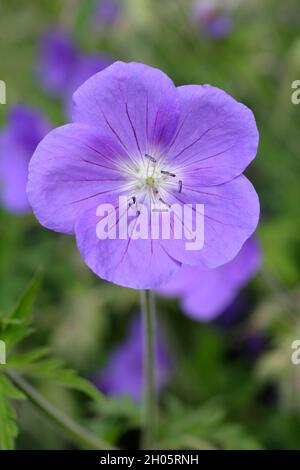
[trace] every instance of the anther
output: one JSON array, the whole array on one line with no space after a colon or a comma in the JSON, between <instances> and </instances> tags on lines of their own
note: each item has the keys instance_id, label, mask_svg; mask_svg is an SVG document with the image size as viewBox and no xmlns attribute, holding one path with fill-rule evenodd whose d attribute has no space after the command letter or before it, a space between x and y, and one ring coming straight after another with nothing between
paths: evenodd
<instances>
[{"instance_id":1,"label":"anther","mask_svg":"<svg viewBox=\"0 0 300 470\"><path fill-rule=\"evenodd\" d=\"M155 158L150 155L146 153L145 156L147 158L152 162L155 163L157 162Z\"/></svg>"},{"instance_id":2,"label":"anther","mask_svg":"<svg viewBox=\"0 0 300 470\"><path fill-rule=\"evenodd\" d=\"M165 205L169 208L171 208L171 205L169 204L161 198L159 198L159 201Z\"/></svg>"},{"instance_id":3,"label":"anther","mask_svg":"<svg viewBox=\"0 0 300 470\"><path fill-rule=\"evenodd\" d=\"M182 180L179 180L178 183L178 192L181 193L182 192L182 188L183 184Z\"/></svg>"},{"instance_id":4,"label":"anther","mask_svg":"<svg viewBox=\"0 0 300 470\"><path fill-rule=\"evenodd\" d=\"M132 202L129 203L129 207L131 207L131 206L136 204L136 197L134 196L131 197L132 201Z\"/></svg>"},{"instance_id":5,"label":"anther","mask_svg":"<svg viewBox=\"0 0 300 470\"><path fill-rule=\"evenodd\" d=\"M166 175L171 177L175 177L177 176L173 173L168 172L170 171L161 170L161 174Z\"/></svg>"}]
</instances>

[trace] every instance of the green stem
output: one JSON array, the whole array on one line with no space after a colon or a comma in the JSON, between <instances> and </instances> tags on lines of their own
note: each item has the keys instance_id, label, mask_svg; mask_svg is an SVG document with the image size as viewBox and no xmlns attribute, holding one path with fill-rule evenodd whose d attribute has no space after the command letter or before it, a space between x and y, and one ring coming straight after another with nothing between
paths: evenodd
<instances>
[{"instance_id":1,"label":"green stem","mask_svg":"<svg viewBox=\"0 0 300 470\"><path fill-rule=\"evenodd\" d=\"M90 450L111 450L112 446L101 439L93 435L79 425L71 419L49 402L21 376L10 370L6 370L5 372L17 388L22 391L32 404L57 425L64 430L69 437L80 445Z\"/></svg>"},{"instance_id":2,"label":"green stem","mask_svg":"<svg viewBox=\"0 0 300 470\"><path fill-rule=\"evenodd\" d=\"M142 445L144 449L149 449L154 448L156 435L157 409L155 387L155 352L154 348L155 334L155 301L153 293L147 290L145 291L141 291L141 303L143 319L144 337L144 381L143 424L144 429Z\"/></svg>"}]
</instances>

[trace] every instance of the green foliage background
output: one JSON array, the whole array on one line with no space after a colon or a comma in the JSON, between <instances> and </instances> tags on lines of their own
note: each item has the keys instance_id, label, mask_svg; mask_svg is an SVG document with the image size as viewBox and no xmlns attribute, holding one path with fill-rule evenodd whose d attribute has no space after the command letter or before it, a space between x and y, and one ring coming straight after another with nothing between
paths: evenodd
<instances>
[{"instance_id":1,"label":"green foliage background","mask_svg":"<svg viewBox=\"0 0 300 470\"><path fill-rule=\"evenodd\" d=\"M158 300L160 320L164 323L176 367L171 381L161 400L160 444L162 448L249 449L255 448L280 449L300 448L300 366L293 366L290 361L292 341L300 338L300 224L299 209L300 141L299 137L300 107L291 103L291 83L300 78L300 6L297 0L243 0L234 13L234 31L227 39L215 41L201 35L189 18L189 0L123 0L123 17L116 27L91 29L89 21L93 0L0 0L0 79L7 83L8 106L18 101L42 109L55 125L64 123L61 103L43 93L37 82L35 72L39 35L51 24L61 23L72 30L82 50L106 52L116 59L140 61L163 69L178 85L190 83L208 83L222 88L254 110L261 136L258 156L247 172L260 196L262 212L258 235L261 241L264 258L262 270L244 293L248 301L244 318L229 328L221 329L214 324L199 324L184 316L175 301ZM103 366L111 350L124 336L129 319L139 309L137 292L110 285L95 277L82 262L72 238L47 231L38 225L32 215L17 218L0 209L0 338L8 341L8 365L0 367L0 449L68 449L82 445L52 426L39 415L5 373L8 368L24 373L47 399L99 437L114 445L135 449L138 445L140 420L138 407L128 399L118 401L104 398L69 368L88 379ZM252 332L266 337L264 353L256 360L251 360L240 345ZM0 105L0 123L4 124L7 107Z\"/></svg>"}]
</instances>

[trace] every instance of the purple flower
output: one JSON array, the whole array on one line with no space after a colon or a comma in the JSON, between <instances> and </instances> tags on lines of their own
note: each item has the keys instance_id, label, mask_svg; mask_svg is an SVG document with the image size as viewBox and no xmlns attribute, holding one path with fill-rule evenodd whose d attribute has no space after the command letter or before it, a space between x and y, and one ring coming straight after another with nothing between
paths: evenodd
<instances>
[{"instance_id":1,"label":"purple flower","mask_svg":"<svg viewBox=\"0 0 300 470\"><path fill-rule=\"evenodd\" d=\"M40 49L40 56L38 70L40 81L45 90L56 95L62 95L68 87L68 85L73 76L73 71L77 65L78 57L78 51L69 33L57 27L46 32L42 38Z\"/></svg>"},{"instance_id":2,"label":"purple flower","mask_svg":"<svg viewBox=\"0 0 300 470\"><path fill-rule=\"evenodd\" d=\"M119 0L98 0L96 3L95 13L94 17L94 21L98 24L105 26L106 25L113 25L120 18L121 12L121 5Z\"/></svg>"},{"instance_id":3,"label":"purple flower","mask_svg":"<svg viewBox=\"0 0 300 470\"><path fill-rule=\"evenodd\" d=\"M192 19L200 28L203 34L214 39L220 39L229 35L233 28L233 22L229 7L224 0L195 0L192 11Z\"/></svg>"},{"instance_id":4,"label":"purple flower","mask_svg":"<svg viewBox=\"0 0 300 470\"><path fill-rule=\"evenodd\" d=\"M95 381L96 385L106 394L118 397L126 395L131 396L133 400L139 401L142 395L143 387L143 347L142 326L140 317L135 317L130 327L128 335L124 342L114 349L104 369ZM159 330L155 335L156 341L156 362L155 367L157 392L159 392L167 385L171 371L171 361L162 337Z\"/></svg>"},{"instance_id":5,"label":"purple flower","mask_svg":"<svg viewBox=\"0 0 300 470\"><path fill-rule=\"evenodd\" d=\"M0 132L0 176L1 198L2 205L10 212L15 213L25 213L31 210L26 193L26 188L28 173L28 167L29 161L37 145L40 141L50 129L50 125L40 113L22 105L15 105L9 112L6 125Z\"/></svg>"},{"instance_id":6,"label":"purple flower","mask_svg":"<svg viewBox=\"0 0 300 470\"><path fill-rule=\"evenodd\" d=\"M173 276L169 282L157 291L164 296L173 297L175 296L180 298L183 311L189 316L197 320L206 321L212 320L222 313L235 299L240 289L253 277L260 267L261 261L261 253L258 243L253 237L246 242L236 257L228 263L215 269L210 269L198 267L184 266Z\"/></svg>"},{"instance_id":7,"label":"purple flower","mask_svg":"<svg viewBox=\"0 0 300 470\"><path fill-rule=\"evenodd\" d=\"M28 188L29 200L41 225L56 231L75 235L80 253L87 264L97 275L111 282L136 289L154 288L164 283L184 264L213 268L232 260L256 228L259 216L259 203L254 187L241 173L257 154L258 133L252 112L223 91L208 85L194 85L178 87L160 70L138 63L116 62L84 83L74 94L73 123L54 130L42 141L31 160ZM191 220L195 216L204 220L204 243L195 250L187 246L192 234ZM98 226L103 222L97 210L109 204L109 215L118 217L110 224L106 239L99 237ZM157 231L157 220L153 227L153 206L159 206L159 221L168 221L169 237ZM129 236L123 238L120 234L125 219L131 219ZM178 223L178 213L169 215L169 207L175 205L187 217ZM147 226L148 236L137 237L140 225ZM120 206L120 195L126 199L125 209ZM172 236L178 232L178 226L183 232L179 238Z\"/></svg>"},{"instance_id":8,"label":"purple flower","mask_svg":"<svg viewBox=\"0 0 300 470\"><path fill-rule=\"evenodd\" d=\"M66 103L67 109L71 110L71 99L74 91L89 78L96 73L108 66L111 62L105 55L99 54L83 54L77 48L72 38L66 31L57 28L47 32L42 39L39 66L39 76L41 84L45 90L54 94L62 97Z\"/></svg>"}]
</instances>

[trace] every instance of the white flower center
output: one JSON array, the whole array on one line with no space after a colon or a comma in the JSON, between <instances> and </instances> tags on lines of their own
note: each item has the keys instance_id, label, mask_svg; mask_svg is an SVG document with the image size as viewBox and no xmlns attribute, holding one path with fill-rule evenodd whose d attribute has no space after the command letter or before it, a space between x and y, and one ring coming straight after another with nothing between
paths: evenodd
<instances>
[{"instance_id":1,"label":"white flower center","mask_svg":"<svg viewBox=\"0 0 300 470\"><path fill-rule=\"evenodd\" d=\"M168 202L170 191L175 189L176 191L181 192L182 188L182 182L175 173L173 173L170 169L166 169L166 164L163 159L157 160L152 156L148 154L145 154L143 159L137 160L131 165L124 168L128 178L128 182L125 186L130 195L129 205L136 208L139 212L138 208L140 204L146 204L151 207L153 205L161 205L165 209L171 206L169 202Z\"/></svg>"}]
</instances>

